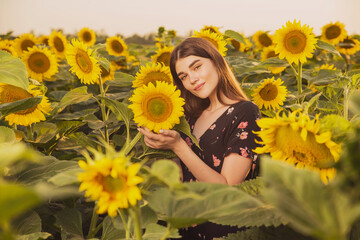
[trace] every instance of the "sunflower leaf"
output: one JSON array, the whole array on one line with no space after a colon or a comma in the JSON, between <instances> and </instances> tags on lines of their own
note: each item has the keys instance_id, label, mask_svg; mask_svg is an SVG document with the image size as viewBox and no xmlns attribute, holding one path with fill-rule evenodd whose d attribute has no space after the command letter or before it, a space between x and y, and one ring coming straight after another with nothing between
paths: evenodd
<instances>
[{"instance_id":1,"label":"sunflower leaf","mask_svg":"<svg viewBox=\"0 0 360 240\"><path fill-rule=\"evenodd\" d=\"M224 35L227 37L231 38L246 45L245 38L239 33L232 30L226 30Z\"/></svg>"},{"instance_id":2,"label":"sunflower leaf","mask_svg":"<svg viewBox=\"0 0 360 240\"><path fill-rule=\"evenodd\" d=\"M92 96L92 94L89 94L87 91L87 87L85 86L81 86L83 87L80 87L73 89L64 95L59 103L56 108L54 108L53 112L57 113L61 112L64 108L70 105L82 102L89 100Z\"/></svg>"},{"instance_id":3,"label":"sunflower leaf","mask_svg":"<svg viewBox=\"0 0 360 240\"><path fill-rule=\"evenodd\" d=\"M339 52L338 52L334 46L324 41L318 39L317 42L317 47L320 49L322 49L330 52L335 54L339 56L341 56Z\"/></svg>"},{"instance_id":4,"label":"sunflower leaf","mask_svg":"<svg viewBox=\"0 0 360 240\"><path fill-rule=\"evenodd\" d=\"M3 83L13 85L24 89L27 91L29 87L29 83L28 82L26 66L25 65L20 59L13 56L9 53L5 51L0 50L0 83Z\"/></svg>"},{"instance_id":5,"label":"sunflower leaf","mask_svg":"<svg viewBox=\"0 0 360 240\"><path fill-rule=\"evenodd\" d=\"M106 58L102 57L98 58L98 61L101 66L107 71L109 72L110 64L110 63Z\"/></svg>"},{"instance_id":6,"label":"sunflower leaf","mask_svg":"<svg viewBox=\"0 0 360 240\"><path fill-rule=\"evenodd\" d=\"M4 126L0 126L0 144L5 143L14 143L16 139L15 132L11 129L7 127Z\"/></svg>"},{"instance_id":7,"label":"sunflower leaf","mask_svg":"<svg viewBox=\"0 0 360 240\"><path fill-rule=\"evenodd\" d=\"M3 116L6 116L12 113L25 110L31 108L35 106L41 102L42 98L41 96L35 96L37 97L32 97L9 103L6 103L0 104L0 111Z\"/></svg>"},{"instance_id":8,"label":"sunflower leaf","mask_svg":"<svg viewBox=\"0 0 360 240\"><path fill-rule=\"evenodd\" d=\"M175 130L179 131L183 133L189 137L190 137L193 142L194 143L195 143L198 148L201 149L199 144L197 140L193 134L191 132L190 127L184 116L183 116L181 117L180 118L180 123L175 125L173 128Z\"/></svg>"}]
</instances>

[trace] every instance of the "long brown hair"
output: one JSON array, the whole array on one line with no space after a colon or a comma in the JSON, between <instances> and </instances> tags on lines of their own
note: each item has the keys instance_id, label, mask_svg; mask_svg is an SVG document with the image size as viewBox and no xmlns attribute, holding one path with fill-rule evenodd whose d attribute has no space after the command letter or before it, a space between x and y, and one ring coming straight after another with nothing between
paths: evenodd
<instances>
[{"instance_id":1,"label":"long brown hair","mask_svg":"<svg viewBox=\"0 0 360 240\"><path fill-rule=\"evenodd\" d=\"M181 92L181 96L185 99L186 104L184 106L185 114L190 117L199 117L202 112L209 106L210 102L208 98L202 99L194 95L187 90L186 90L178 76L175 67L176 63L179 59L187 57L191 55L210 59L217 68L217 70L219 77L219 82L216 91L217 97L222 104L227 105L222 98L222 94L230 99L239 101L248 100L246 95L241 88L238 82L224 58L214 46L210 42L203 38L189 37L180 43L172 52L170 58L170 68L174 83Z\"/></svg>"}]
</instances>

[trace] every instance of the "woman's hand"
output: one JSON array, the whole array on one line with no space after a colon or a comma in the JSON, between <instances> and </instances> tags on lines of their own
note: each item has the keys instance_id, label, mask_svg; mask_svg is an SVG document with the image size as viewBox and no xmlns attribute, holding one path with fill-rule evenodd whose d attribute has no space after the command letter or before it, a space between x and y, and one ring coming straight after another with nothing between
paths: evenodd
<instances>
[{"instance_id":1,"label":"woman's hand","mask_svg":"<svg viewBox=\"0 0 360 240\"><path fill-rule=\"evenodd\" d=\"M144 135L144 141L147 146L152 148L155 149L168 149L174 151L174 150L181 141L182 140L179 133L177 131L173 130L160 130L159 134L154 133L149 131L147 128L143 128L139 127L138 130L140 132Z\"/></svg>"}]
</instances>

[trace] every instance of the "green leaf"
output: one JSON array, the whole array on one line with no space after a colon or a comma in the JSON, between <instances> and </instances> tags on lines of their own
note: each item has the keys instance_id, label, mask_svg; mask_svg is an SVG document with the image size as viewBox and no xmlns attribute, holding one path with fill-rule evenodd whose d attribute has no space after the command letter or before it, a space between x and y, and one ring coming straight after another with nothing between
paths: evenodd
<instances>
[{"instance_id":1,"label":"green leaf","mask_svg":"<svg viewBox=\"0 0 360 240\"><path fill-rule=\"evenodd\" d=\"M99 110L99 108L96 108L92 109L84 109L84 110L71 113L56 114L55 119L64 120L83 120L85 117L95 113Z\"/></svg>"},{"instance_id":2,"label":"green leaf","mask_svg":"<svg viewBox=\"0 0 360 240\"><path fill-rule=\"evenodd\" d=\"M224 35L227 37L231 38L246 45L245 38L239 33L232 30L226 30Z\"/></svg>"},{"instance_id":3,"label":"green leaf","mask_svg":"<svg viewBox=\"0 0 360 240\"><path fill-rule=\"evenodd\" d=\"M334 46L324 41L318 39L317 42L317 47L320 49L322 49L330 52L335 54L339 56L341 56L339 52L338 52Z\"/></svg>"},{"instance_id":4,"label":"green leaf","mask_svg":"<svg viewBox=\"0 0 360 240\"><path fill-rule=\"evenodd\" d=\"M337 78L337 73L340 71L336 70L324 69L320 69L318 73L314 76L309 78L309 84L314 84L318 86L331 84L334 83Z\"/></svg>"},{"instance_id":5,"label":"green leaf","mask_svg":"<svg viewBox=\"0 0 360 240\"><path fill-rule=\"evenodd\" d=\"M92 94L87 93L87 87L85 86L81 86L83 87L80 87L73 89L64 95L59 104L53 111L54 113L60 112L66 107L70 105L82 102L89 100L92 96Z\"/></svg>"},{"instance_id":6,"label":"green leaf","mask_svg":"<svg viewBox=\"0 0 360 240\"><path fill-rule=\"evenodd\" d=\"M102 57L98 58L98 61L101 66L108 72L109 72L110 64L110 63L106 58Z\"/></svg>"},{"instance_id":7,"label":"green leaf","mask_svg":"<svg viewBox=\"0 0 360 240\"><path fill-rule=\"evenodd\" d=\"M167 228L163 226L153 223L151 224L149 224L146 228L145 233L142 237L143 240L157 240L162 239L162 238L167 232ZM167 236L169 238L181 238L181 236L179 235L177 230L176 230Z\"/></svg>"},{"instance_id":8,"label":"green leaf","mask_svg":"<svg viewBox=\"0 0 360 240\"><path fill-rule=\"evenodd\" d=\"M16 236L16 240L37 240L48 239L48 237L53 236L49 233L45 232L36 232L38 233L33 233L25 235L22 235Z\"/></svg>"},{"instance_id":9,"label":"green leaf","mask_svg":"<svg viewBox=\"0 0 360 240\"><path fill-rule=\"evenodd\" d=\"M42 98L41 96L36 96L38 97L33 97L24 99L17 101L9 103L6 103L0 104L0 111L3 116L9 115L9 114L20 111L28 109L35 106L41 102Z\"/></svg>"},{"instance_id":10,"label":"green leaf","mask_svg":"<svg viewBox=\"0 0 360 240\"><path fill-rule=\"evenodd\" d=\"M260 64L256 66L256 68L260 68L277 67L285 67L289 66L289 63L283 59L279 59L278 57L273 57L271 58L265 59L265 60L260 63Z\"/></svg>"},{"instance_id":11,"label":"green leaf","mask_svg":"<svg viewBox=\"0 0 360 240\"><path fill-rule=\"evenodd\" d=\"M170 187L172 187L180 183L180 173L178 165L174 162L170 160L158 160L152 164L150 174L166 184Z\"/></svg>"},{"instance_id":12,"label":"green leaf","mask_svg":"<svg viewBox=\"0 0 360 240\"><path fill-rule=\"evenodd\" d=\"M77 175L81 172L83 172L83 170L79 167L75 167L64 171L63 171L57 174L49 179L48 182L52 183L57 186L64 186L73 184L79 182Z\"/></svg>"},{"instance_id":13,"label":"green leaf","mask_svg":"<svg viewBox=\"0 0 360 240\"><path fill-rule=\"evenodd\" d=\"M351 94L349 102L349 110L355 114L360 114L360 90L356 90Z\"/></svg>"},{"instance_id":14,"label":"green leaf","mask_svg":"<svg viewBox=\"0 0 360 240\"><path fill-rule=\"evenodd\" d=\"M26 235L28 234L41 232L41 220L38 214L34 211L30 211L23 215L19 216L16 220L12 222L12 225L18 235Z\"/></svg>"},{"instance_id":15,"label":"green leaf","mask_svg":"<svg viewBox=\"0 0 360 240\"><path fill-rule=\"evenodd\" d=\"M1 50L0 51L0 82L16 86L22 88L27 91L29 87L28 80L28 76L25 64L20 59L13 56L9 53L5 51Z\"/></svg>"},{"instance_id":16,"label":"green leaf","mask_svg":"<svg viewBox=\"0 0 360 240\"><path fill-rule=\"evenodd\" d=\"M0 185L0 192L3 194L0 194L0 224L8 221L12 218L34 207L40 203L40 199L38 195L32 190L23 186L17 184L13 184L1 182Z\"/></svg>"},{"instance_id":17,"label":"green leaf","mask_svg":"<svg viewBox=\"0 0 360 240\"><path fill-rule=\"evenodd\" d=\"M140 208L141 214L140 212L141 220L141 224L142 228L146 228L147 225L152 224L157 222L158 220L156 213L153 209L148 206L150 205L146 205Z\"/></svg>"},{"instance_id":18,"label":"green leaf","mask_svg":"<svg viewBox=\"0 0 360 240\"><path fill-rule=\"evenodd\" d=\"M36 135L36 137L34 141L32 142L43 144L48 142L56 136L57 132L57 128L55 124L54 123L46 122L41 122L34 125L33 130Z\"/></svg>"},{"instance_id":19,"label":"green leaf","mask_svg":"<svg viewBox=\"0 0 360 240\"><path fill-rule=\"evenodd\" d=\"M0 144L5 143L14 143L16 139L15 132L11 129L7 127L4 126L0 126Z\"/></svg>"},{"instance_id":20,"label":"green leaf","mask_svg":"<svg viewBox=\"0 0 360 240\"><path fill-rule=\"evenodd\" d=\"M106 216L103 222L103 227L101 240L114 240L125 239L125 230L116 228L115 227L113 223L111 218L108 216Z\"/></svg>"},{"instance_id":21,"label":"green leaf","mask_svg":"<svg viewBox=\"0 0 360 240\"><path fill-rule=\"evenodd\" d=\"M105 84L110 86L127 87L131 87L133 82L135 79L135 77L129 74L128 74L121 72L115 72L114 79L113 81L106 81Z\"/></svg>"},{"instance_id":22,"label":"green leaf","mask_svg":"<svg viewBox=\"0 0 360 240\"><path fill-rule=\"evenodd\" d=\"M117 102L119 101L113 100L105 97L101 97L99 98L105 101L105 105L114 113L119 121L125 121L123 122L127 125L126 126L128 130L130 127L130 122L133 118L133 114L131 110L131 109L128 108L128 105L122 102Z\"/></svg>"},{"instance_id":23,"label":"green leaf","mask_svg":"<svg viewBox=\"0 0 360 240\"><path fill-rule=\"evenodd\" d=\"M40 156L41 156L39 152L27 147L24 143L20 142L19 143L9 144L0 144L0 168L6 167L18 161L40 162Z\"/></svg>"},{"instance_id":24,"label":"green leaf","mask_svg":"<svg viewBox=\"0 0 360 240\"><path fill-rule=\"evenodd\" d=\"M267 187L263 189L263 195L266 201L273 205L286 220L288 220L292 227L300 233L320 239L345 239L350 230L352 225L360 216L360 207L359 203L352 203L352 199L345 192L338 188L324 185L320 179L318 172L305 169L297 169L293 166L283 162L271 160L270 158L262 158L263 178Z\"/></svg>"},{"instance_id":25,"label":"green leaf","mask_svg":"<svg viewBox=\"0 0 360 240\"><path fill-rule=\"evenodd\" d=\"M179 131L183 133L189 137L190 137L193 142L199 149L201 149L199 144L197 140L192 134L190 128L190 127L184 116L183 116L181 117L180 118L180 123L175 125L173 128L174 130Z\"/></svg>"},{"instance_id":26,"label":"green leaf","mask_svg":"<svg viewBox=\"0 0 360 240\"><path fill-rule=\"evenodd\" d=\"M62 239L66 239L77 238L83 239L82 222L82 218L81 214L77 209L73 208L65 208L55 214L56 220L56 224L61 227L61 231Z\"/></svg>"}]
</instances>

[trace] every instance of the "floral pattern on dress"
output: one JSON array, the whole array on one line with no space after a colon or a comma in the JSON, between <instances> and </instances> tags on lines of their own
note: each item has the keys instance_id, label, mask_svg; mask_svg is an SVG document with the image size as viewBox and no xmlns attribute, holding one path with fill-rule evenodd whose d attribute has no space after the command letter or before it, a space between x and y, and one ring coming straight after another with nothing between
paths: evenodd
<instances>
[{"instance_id":1,"label":"floral pattern on dress","mask_svg":"<svg viewBox=\"0 0 360 240\"><path fill-rule=\"evenodd\" d=\"M214 167L218 167L220 165L221 161L222 160L218 159L214 154L212 155L213 159L213 163Z\"/></svg>"},{"instance_id":2,"label":"floral pattern on dress","mask_svg":"<svg viewBox=\"0 0 360 240\"><path fill-rule=\"evenodd\" d=\"M216 124L212 124L209 129L212 130L214 130L216 126Z\"/></svg>"}]
</instances>

